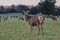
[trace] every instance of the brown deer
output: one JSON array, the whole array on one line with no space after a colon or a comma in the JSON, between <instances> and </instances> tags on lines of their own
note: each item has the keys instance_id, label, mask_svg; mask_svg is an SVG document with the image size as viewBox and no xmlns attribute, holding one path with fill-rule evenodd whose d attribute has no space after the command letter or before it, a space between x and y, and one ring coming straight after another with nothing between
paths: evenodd
<instances>
[{"instance_id":1,"label":"brown deer","mask_svg":"<svg viewBox=\"0 0 60 40\"><path fill-rule=\"evenodd\" d=\"M19 17L18 20L21 21L19 20L24 20L24 18L23 17Z\"/></svg>"},{"instance_id":2,"label":"brown deer","mask_svg":"<svg viewBox=\"0 0 60 40\"><path fill-rule=\"evenodd\" d=\"M7 21L8 17L5 17L3 18L4 22Z\"/></svg>"},{"instance_id":3,"label":"brown deer","mask_svg":"<svg viewBox=\"0 0 60 40\"><path fill-rule=\"evenodd\" d=\"M57 23L57 16L51 16L52 20L56 21Z\"/></svg>"},{"instance_id":4,"label":"brown deer","mask_svg":"<svg viewBox=\"0 0 60 40\"><path fill-rule=\"evenodd\" d=\"M28 22L31 28L31 33L33 29L33 26L37 26L38 28L38 36L40 32L40 28L41 26L42 34L43 36L44 32L43 34L43 29L44 17L42 16L30 16L28 15L29 11L23 11L23 12L25 16L26 21Z\"/></svg>"},{"instance_id":5,"label":"brown deer","mask_svg":"<svg viewBox=\"0 0 60 40\"><path fill-rule=\"evenodd\" d=\"M1 19L0 17L0 21L1 23Z\"/></svg>"}]
</instances>

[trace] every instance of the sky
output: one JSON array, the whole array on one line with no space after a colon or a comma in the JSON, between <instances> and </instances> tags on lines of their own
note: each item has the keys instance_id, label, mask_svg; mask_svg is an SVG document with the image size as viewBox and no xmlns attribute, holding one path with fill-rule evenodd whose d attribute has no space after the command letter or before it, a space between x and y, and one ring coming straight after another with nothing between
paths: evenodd
<instances>
[{"instance_id":1,"label":"sky","mask_svg":"<svg viewBox=\"0 0 60 40\"><path fill-rule=\"evenodd\" d=\"M0 0L0 5L12 5L12 4L16 5L20 4L29 5L36 5L41 1L39 0ZM56 4L56 5L60 5L60 0L55 0L57 1Z\"/></svg>"}]
</instances>

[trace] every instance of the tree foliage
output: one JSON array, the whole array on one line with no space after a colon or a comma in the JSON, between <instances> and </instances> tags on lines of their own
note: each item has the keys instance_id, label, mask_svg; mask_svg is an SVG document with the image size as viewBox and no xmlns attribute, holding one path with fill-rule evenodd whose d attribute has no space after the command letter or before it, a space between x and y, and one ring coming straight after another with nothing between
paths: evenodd
<instances>
[{"instance_id":1,"label":"tree foliage","mask_svg":"<svg viewBox=\"0 0 60 40\"><path fill-rule=\"evenodd\" d=\"M44 0L46 1L42 1L39 3L40 7L41 13L51 15L49 14L53 14L55 11L55 6L56 0Z\"/></svg>"}]
</instances>

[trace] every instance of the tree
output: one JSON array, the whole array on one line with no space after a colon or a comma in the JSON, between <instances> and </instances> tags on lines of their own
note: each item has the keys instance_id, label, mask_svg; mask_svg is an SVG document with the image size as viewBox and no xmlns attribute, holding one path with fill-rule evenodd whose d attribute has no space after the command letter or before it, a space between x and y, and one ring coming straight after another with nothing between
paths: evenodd
<instances>
[{"instance_id":1,"label":"tree","mask_svg":"<svg viewBox=\"0 0 60 40\"><path fill-rule=\"evenodd\" d=\"M32 7L29 12L29 14L36 15L38 12L39 14L39 9L35 6L36 7Z\"/></svg>"},{"instance_id":2,"label":"tree","mask_svg":"<svg viewBox=\"0 0 60 40\"><path fill-rule=\"evenodd\" d=\"M0 13L3 13L4 12L4 8L1 4L0 9Z\"/></svg>"},{"instance_id":3,"label":"tree","mask_svg":"<svg viewBox=\"0 0 60 40\"><path fill-rule=\"evenodd\" d=\"M17 12L15 8L17 7L15 5L11 5L10 10L11 13L16 13Z\"/></svg>"},{"instance_id":4,"label":"tree","mask_svg":"<svg viewBox=\"0 0 60 40\"><path fill-rule=\"evenodd\" d=\"M16 9L20 14L21 12L22 14L23 10L28 10L28 7L25 5L24 5L20 4L22 5L18 5L17 4Z\"/></svg>"},{"instance_id":5,"label":"tree","mask_svg":"<svg viewBox=\"0 0 60 40\"><path fill-rule=\"evenodd\" d=\"M54 13L55 11L55 6L56 0L39 0L41 1L39 5L40 5L40 7L41 13L49 15Z\"/></svg>"}]
</instances>

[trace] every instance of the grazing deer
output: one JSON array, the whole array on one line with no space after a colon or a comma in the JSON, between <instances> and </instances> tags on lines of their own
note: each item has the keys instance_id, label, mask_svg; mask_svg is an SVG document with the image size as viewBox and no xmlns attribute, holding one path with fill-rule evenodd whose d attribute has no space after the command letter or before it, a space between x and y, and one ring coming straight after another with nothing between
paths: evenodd
<instances>
[{"instance_id":1,"label":"grazing deer","mask_svg":"<svg viewBox=\"0 0 60 40\"><path fill-rule=\"evenodd\" d=\"M40 25L42 30L42 36L44 34L43 31L43 26L44 20L43 16L30 16L28 15L29 11L23 11L23 12L25 16L26 21L28 22L31 28L31 33L33 29L33 26L38 26L38 36L40 32Z\"/></svg>"},{"instance_id":2,"label":"grazing deer","mask_svg":"<svg viewBox=\"0 0 60 40\"><path fill-rule=\"evenodd\" d=\"M20 19L23 20L25 19L22 17L21 17L18 18L20 22Z\"/></svg>"},{"instance_id":3,"label":"grazing deer","mask_svg":"<svg viewBox=\"0 0 60 40\"><path fill-rule=\"evenodd\" d=\"M57 16L51 16L52 20L57 21Z\"/></svg>"},{"instance_id":4,"label":"grazing deer","mask_svg":"<svg viewBox=\"0 0 60 40\"><path fill-rule=\"evenodd\" d=\"M7 21L8 17L5 17L3 18L4 22Z\"/></svg>"}]
</instances>

